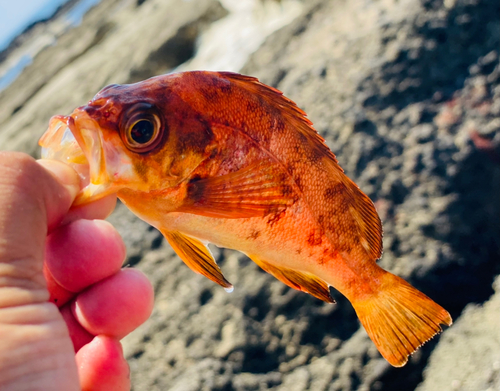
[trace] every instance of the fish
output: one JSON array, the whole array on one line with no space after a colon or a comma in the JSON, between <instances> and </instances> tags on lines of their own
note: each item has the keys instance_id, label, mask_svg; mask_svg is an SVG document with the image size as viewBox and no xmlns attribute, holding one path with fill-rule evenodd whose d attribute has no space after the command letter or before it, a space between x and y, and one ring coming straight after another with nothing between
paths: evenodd
<instances>
[{"instance_id":1,"label":"fish","mask_svg":"<svg viewBox=\"0 0 500 391\"><path fill-rule=\"evenodd\" d=\"M414 351L453 322L451 316L445 309L401 278L381 268L377 263L382 254L382 224L372 201L344 172L333 153L302 110L278 90L260 82L254 77L228 72L191 71L158 76L133 84L114 84L103 88L87 105L76 108L70 116L57 115L51 118L48 129L40 140L43 157L65 161L81 175L83 186L73 205L83 205L114 193L136 215L159 230L186 265L229 291L233 289L207 247L208 243L242 252L263 269L290 287L308 293L324 302L334 303L329 288L336 289L350 301L361 323L383 357L393 366L402 367Z\"/></svg>"}]
</instances>

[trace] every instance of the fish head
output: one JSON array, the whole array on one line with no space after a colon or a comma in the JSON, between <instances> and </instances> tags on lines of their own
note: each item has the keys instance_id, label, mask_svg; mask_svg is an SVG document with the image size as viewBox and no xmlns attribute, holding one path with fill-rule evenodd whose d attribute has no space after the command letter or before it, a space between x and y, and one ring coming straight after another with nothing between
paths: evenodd
<instances>
[{"instance_id":1,"label":"fish head","mask_svg":"<svg viewBox=\"0 0 500 391\"><path fill-rule=\"evenodd\" d=\"M210 127L195 110L176 93L180 78L178 74L160 76L130 85L111 85L104 88L86 105L77 108L68 116L53 116L48 129L40 140L43 158L60 160L72 166L81 176L83 183L82 189L75 201L75 205L84 204L104 197L124 189L142 192L163 190L177 186L189 176L211 153L213 136Z\"/></svg>"}]
</instances>

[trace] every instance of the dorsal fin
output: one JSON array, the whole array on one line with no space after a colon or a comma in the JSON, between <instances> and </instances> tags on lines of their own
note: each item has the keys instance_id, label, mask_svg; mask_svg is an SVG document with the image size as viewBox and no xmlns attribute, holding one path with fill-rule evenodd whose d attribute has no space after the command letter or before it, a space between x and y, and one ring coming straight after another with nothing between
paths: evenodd
<instances>
[{"instance_id":1,"label":"dorsal fin","mask_svg":"<svg viewBox=\"0 0 500 391\"><path fill-rule=\"evenodd\" d=\"M337 169L343 173L343 169L338 164L336 157L313 126L312 122L307 118L307 114L301 109L290 99L283 95L283 92L270 86L261 83L257 78L230 72L219 72L220 75L230 80L242 88L258 96L266 101L272 106L278 109L289 124L293 126L309 142L311 147L318 150L322 154L326 156L337 164Z\"/></svg>"}]
</instances>

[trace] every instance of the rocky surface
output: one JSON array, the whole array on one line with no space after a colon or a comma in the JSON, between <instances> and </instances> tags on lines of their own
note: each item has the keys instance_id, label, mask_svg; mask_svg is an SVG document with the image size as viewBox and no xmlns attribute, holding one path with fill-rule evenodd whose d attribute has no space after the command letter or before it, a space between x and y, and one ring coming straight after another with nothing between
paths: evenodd
<instances>
[{"instance_id":1,"label":"rocky surface","mask_svg":"<svg viewBox=\"0 0 500 391\"><path fill-rule=\"evenodd\" d=\"M213 64L255 76L281 90L303 108L339 159L347 174L373 199L384 223L384 253L380 265L402 276L448 309L456 320L455 325L420 349L403 369L391 368L379 355L358 322L350 304L337 293L337 305L329 305L284 286L239 253L214 248L214 255L236 290L230 294L185 267L159 234L119 206L110 219L125 237L129 251L128 263L148 274L155 288L156 304L151 319L123 342L131 367L134 390L219 391L283 390L292 391L315 390L495 390L500 388L500 323L498 279L496 291L491 287L500 270L500 22L498 2L473 0L418 1L318 0L303 2L247 1L247 10L240 11L229 1L104 0L89 12L81 25L60 36L54 45L44 49L13 84L0 93L0 148L22 150L35 154L36 143L52 114L64 114L87 101L105 84L130 82L174 69L210 68ZM216 34L240 34L241 56L219 63L210 57L207 46L222 38ZM227 20L239 12L247 12L254 34L244 34L243 17L240 30ZM259 35L259 40L245 43L252 35ZM249 59L249 48L257 48Z\"/></svg>"}]
</instances>

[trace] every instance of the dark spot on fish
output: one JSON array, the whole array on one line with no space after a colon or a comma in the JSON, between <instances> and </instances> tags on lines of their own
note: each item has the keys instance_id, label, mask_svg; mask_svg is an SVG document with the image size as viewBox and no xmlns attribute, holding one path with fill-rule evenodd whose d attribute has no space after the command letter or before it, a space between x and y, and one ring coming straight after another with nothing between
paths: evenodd
<instances>
[{"instance_id":1,"label":"dark spot on fish","mask_svg":"<svg viewBox=\"0 0 500 391\"><path fill-rule=\"evenodd\" d=\"M209 159L213 159L217 156L218 152L219 152L217 148L213 148L210 153Z\"/></svg>"},{"instance_id":2,"label":"dark spot on fish","mask_svg":"<svg viewBox=\"0 0 500 391\"><path fill-rule=\"evenodd\" d=\"M302 133L298 133L299 138L302 143L306 143L308 140L306 136Z\"/></svg>"},{"instance_id":3,"label":"dark spot on fish","mask_svg":"<svg viewBox=\"0 0 500 391\"><path fill-rule=\"evenodd\" d=\"M257 112L259 108L257 102L253 101L254 100L250 100L247 102L246 109L247 111L253 113Z\"/></svg>"},{"instance_id":4,"label":"dark spot on fish","mask_svg":"<svg viewBox=\"0 0 500 391\"><path fill-rule=\"evenodd\" d=\"M302 253L302 249L300 248L296 250L296 254L300 255Z\"/></svg>"},{"instance_id":5,"label":"dark spot on fish","mask_svg":"<svg viewBox=\"0 0 500 391\"><path fill-rule=\"evenodd\" d=\"M323 151L318 148L312 148L309 154L309 159L313 162L317 162L321 160L324 156L325 155L324 151Z\"/></svg>"},{"instance_id":6,"label":"dark spot on fish","mask_svg":"<svg viewBox=\"0 0 500 391\"><path fill-rule=\"evenodd\" d=\"M226 94L228 94L232 92L232 88L231 84L227 83L229 84L221 84L219 87L220 91Z\"/></svg>"},{"instance_id":7,"label":"dark spot on fish","mask_svg":"<svg viewBox=\"0 0 500 391\"><path fill-rule=\"evenodd\" d=\"M324 191L324 195L325 199L330 200L330 201L334 199L344 192L345 188L346 187L342 184L340 183L336 185L328 188Z\"/></svg>"},{"instance_id":8,"label":"dark spot on fish","mask_svg":"<svg viewBox=\"0 0 500 391\"><path fill-rule=\"evenodd\" d=\"M248 235L247 240L250 239L254 240L258 238L260 236L261 232L257 230L253 230L249 236Z\"/></svg>"},{"instance_id":9,"label":"dark spot on fish","mask_svg":"<svg viewBox=\"0 0 500 391\"><path fill-rule=\"evenodd\" d=\"M283 196L288 198L294 194L292 187L289 185L282 185L281 188L281 193Z\"/></svg>"},{"instance_id":10,"label":"dark spot on fish","mask_svg":"<svg viewBox=\"0 0 500 391\"><path fill-rule=\"evenodd\" d=\"M200 115L194 116L194 119L190 113L191 117L186 117L187 121L181 121L180 126L184 131L177 132L178 136L178 142L179 146L178 151L182 153L184 151L196 151L201 152L205 151L206 147L210 144L214 137L210 124Z\"/></svg>"},{"instance_id":11,"label":"dark spot on fish","mask_svg":"<svg viewBox=\"0 0 500 391\"><path fill-rule=\"evenodd\" d=\"M232 87L231 82L226 79L219 77L212 77L211 79L207 80L209 85L211 89L215 90L219 90L224 93L229 93L232 89Z\"/></svg>"},{"instance_id":12,"label":"dark spot on fish","mask_svg":"<svg viewBox=\"0 0 500 391\"><path fill-rule=\"evenodd\" d=\"M280 173L279 171L278 177L278 181L280 182L284 182L286 181L288 176L287 173L281 171Z\"/></svg>"},{"instance_id":13,"label":"dark spot on fish","mask_svg":"<svg viewBox=\"0 0 500 391\"><path fill-rule=\"evenodd\" d=\"M296 184L298 188L302 190L301 182L301 178L302 177L298 176L294 179Z\"/></svg>"},{"instance_id":14,"label":"dark spot on fish","mask_svg":"<svg viewBox=\"0 0 500 391\"><path fill-rule=\"evenodd\" d=\"M271 213L269 214L270 216L267 221L267 225L268 223L271 227L272 226L278 222L285 214L285 212L286 208L282 209L282 210L271 214ZM282 207L284 206L279 205ZM267 212L266 215L268 215Z\"/></svg>"},{"instance_id":15,"label":"dark spot on fish","mask_svg":"<svg viewBox=\"0 0 500 391\"><path fill-rule=\"evenodd\" d=\"M317 246L321 244L323 240L322 234L316 231L311 231L308 237L307 241L309 245L313 246Z\"/></svg>"},{"instance_id":16,"label":"dark spot on fish","mask_svg":"<svg viewBox=\"0 0 500 391\"><path fill-rule=\"evenodd\" d=\"M203 198L206 185L204 181L198 176L194 176L196 177L191 178L188 185L188 198L194 202L195 203L199 203Z\"/></svg>"},{"instance_id":17,"label":"dark spot on fish","mask_svg":"<svg viewBox=\"0 0 500 391\"><path fill-rule=\"evenodd\" d=\"M213 103L219 99L219 93L216 89L209 87L207 88L200 88L199 91L202 96L208 101L212 103Z\"/></svg>"},{"instance_id":18,"label":"dark spot on fish","mask_svg":"<svg viewBox=\"0 0 500 391\"><path fill-rule=\"evenodd\" d=\"M285 129L285 125L284 121L280 118L278 118L276 125L276 130L281 132L282 131Z\"/></svg>"},{"instance_id":19,"label":"dark spot on fish","mask_svg":"<svg viewBox=\"0 0 500 391\"><path fill-rule=\"evenodd\" d=\"M326 225L326 229L330 232L334 233L335 232L337 227L336 226L334 223L330 222L329 221ZM335 234L336 236L336 233Z\"/></svg>"},{"instance_id":20,"label":"dark spot on fish","mask_svg":"<svg viewBox=\"0 0 500 391\"><path fill-rule=\"evenodd\" d=\"M325 217L324 215L320 215L318 218L318 222L320 225L324 225L323 224L325 221Z\"/></svg>"},{"instance_id":21,"label":"dark spot on fish","mask_svg":"<svg viewBox=\"0 0 500 391\"><path fill-rule=\"evenodd\" d=\"M280 204L271 204L269 205L268 205L264 212L264 217L271 215L273 215L278 214L282 212L286 209L286 205Z\"/></svg>"},{"instance_id":22,"label":"dark spot on fish","mask_svg":"<svg viewBox=\"0 0 500 391\"><path fill-rule=\"evenodd\" d=\"M136 173L141 179L143 181L147 181L147 177L148 165L142 160L144 159L138 159L134 161L133 160L134 169Z\"/></svg>"}]
</instances>

